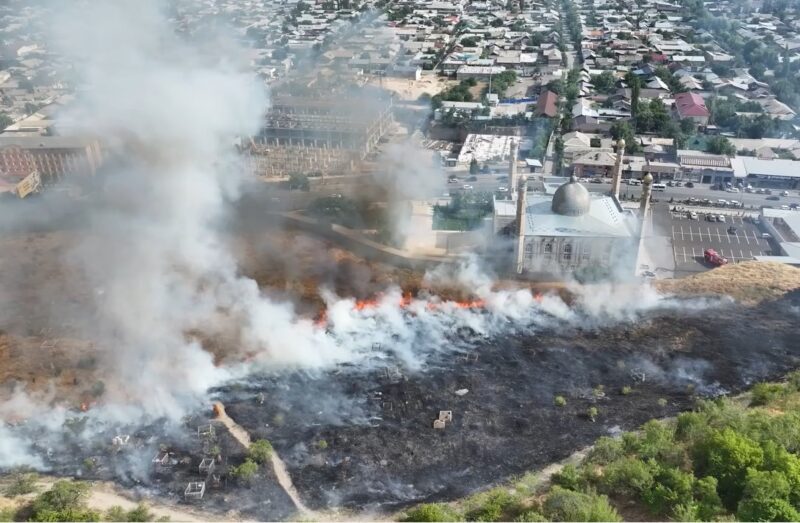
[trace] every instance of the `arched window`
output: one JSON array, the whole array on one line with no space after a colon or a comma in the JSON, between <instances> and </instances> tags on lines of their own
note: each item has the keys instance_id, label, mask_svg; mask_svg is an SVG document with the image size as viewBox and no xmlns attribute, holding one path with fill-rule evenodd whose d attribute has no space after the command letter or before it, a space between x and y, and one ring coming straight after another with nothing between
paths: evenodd
<instances>
[{"instance_id":1,"label":"arched window","mask_svg":"<svg viewBox=\"0 0 800 523\"><path fill-rule=\"evenodd\" d=\"M527 243L525 246L525 256L529 258L533 256L533 251L534 245L531 243Z\"/></svg>"},{"instance_id":2,"label":"arched window","mask_svg":"<svg viewBox=\"0 0 800 523\"><path fill-rule=\"evenodd\" d=\"M563 259L569 261L567 260L571 260L572 256L572 245L570 244L565 244L563 247Z\"/></svg>"},{"instance_id":3,"label":"arched window","mask_svg":"<svg viewBox=\"0 0 800 523\"><path fill-rule=\"evenodd\" d=\"M553 246L551 242L548 242L544 244L544 253L547 254L551 254L553 249Z\"/></svg>"}]
</instances>

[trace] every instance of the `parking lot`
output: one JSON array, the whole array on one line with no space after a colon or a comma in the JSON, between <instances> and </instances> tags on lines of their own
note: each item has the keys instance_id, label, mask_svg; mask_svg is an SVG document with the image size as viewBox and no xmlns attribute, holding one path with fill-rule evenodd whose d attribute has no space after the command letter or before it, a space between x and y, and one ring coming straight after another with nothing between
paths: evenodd
<instances>
[{"instance_id":1,"label":"parking lot","mask_svg":"<svg viewBox=\"0 0 800 523\"><path fill-rule=\"evenodd\" d=\"M732 263L749 260L756 256L771 254L771 246L767 239L762 238L762 232L757 225L745 220L742 216L732 215L725 216L725 222L706 222L704 214L699 214L699 219L689 219L685 213L669 213L669 226L671 231L674 255L677 272L697 272L711 268L703 259L704 249L712 248ZM735 227L735 232L728 232L731 226Z\"/></svg>"}]
</instances>

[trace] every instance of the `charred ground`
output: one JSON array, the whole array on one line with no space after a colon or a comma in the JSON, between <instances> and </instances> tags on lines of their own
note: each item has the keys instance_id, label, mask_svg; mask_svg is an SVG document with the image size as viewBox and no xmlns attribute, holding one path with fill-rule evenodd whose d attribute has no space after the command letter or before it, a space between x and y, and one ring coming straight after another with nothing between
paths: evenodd
<instances>
[{"instance_id":1,"label":"charred ground","mask_svg":"<svg viewBox=\"0 0 800 523\"><path fill-rule=\"evenodd\" d=\"M797 366L800 344L795 332L800 295L750 308L735 306L684 313L661 311L635 325L593 329L574 328L531 336L518 336L482 341L473 352L451 355L423 373L408 373L396 368L366 376L345 368L331 374L266 377L243 388L216 391L228 406L228 413L256 437L268 437L287 463L297 488L312 508L348 507L387 510L423 500L450 499L500 481L509 476L559 460L602 435L630 429L653 417L667 416L690 407L696 396L711 396L742 389L753 382L777 376ZM443 430L433 430L432 423L440 410L453 410L454 420ZM599 413L595 422L588 419L587 410L594 405ZM555 395L565 396L567 406L554 406ZM253 398L262 392L267 398L263 406ZM624 386L633 388L629 394L621 393ZM454 392L469 389L462 397Z\"/></svg>"}]
</instances>

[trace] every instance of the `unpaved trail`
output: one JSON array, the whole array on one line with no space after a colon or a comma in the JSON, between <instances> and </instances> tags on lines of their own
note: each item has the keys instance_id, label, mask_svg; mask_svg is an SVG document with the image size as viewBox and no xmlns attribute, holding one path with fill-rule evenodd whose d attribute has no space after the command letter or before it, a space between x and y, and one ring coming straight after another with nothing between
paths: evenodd
<instances>
[{"instance_id":1,"label":"unpaved trail","mask_svg":"<svg viewBox=\"0 0 800 523\"><path fill-rule=\"evenodd\" d=\"M303 518L314 518L319 516L305 506L300 498L299 494L294 486L285 464L274 449L270 456L271 464L276 477L279 484L294 504L297 510ZM217 419L223 423L233 437L237 439L245 448L249 448L252 442L248 432L227 415L224 405L220 402L215 402L214 407L214 411Z\"/></svg>"}]
</instances>

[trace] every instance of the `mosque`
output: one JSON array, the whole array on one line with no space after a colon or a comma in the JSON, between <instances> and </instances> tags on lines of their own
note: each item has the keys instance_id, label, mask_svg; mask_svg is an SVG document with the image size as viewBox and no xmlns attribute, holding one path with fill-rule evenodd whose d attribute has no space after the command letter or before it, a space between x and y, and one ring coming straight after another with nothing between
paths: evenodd
<instances>
[{"instance_id":1,"label":"mosque","mask_svg":"<svg viewBox=\"0 0 800 523\"><path fill-rule=\"evenodd\" d=\"M513 271L521 275L542 276L626 277L635 275L642 240L644 219L649 211L652 177L649 173L643 177L642 194L638 216L633 209L623 208L619 200L624 143L621 139L617 145L617 156L613 173L611 190L607 194L591 193L573 176L552 194L528 191L528 181L525 175L517 176L514 150L510 167L510 182L518 189L511 199L494 199L493 229L496 235L504 235L513 237Z\"/></svg>"}]
</instances>

